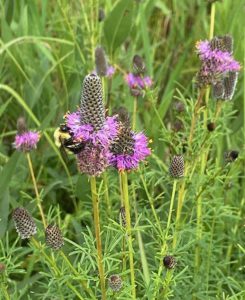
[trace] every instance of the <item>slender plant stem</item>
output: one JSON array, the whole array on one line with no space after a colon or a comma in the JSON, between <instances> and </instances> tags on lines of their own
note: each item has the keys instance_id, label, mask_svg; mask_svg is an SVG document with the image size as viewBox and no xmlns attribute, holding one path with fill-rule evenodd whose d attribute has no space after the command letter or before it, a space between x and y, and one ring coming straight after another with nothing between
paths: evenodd
<instances>
[{"instance_id":1,"label":"slender plant stem","mask_svg":"<svg viewBox=\"0 0 245 300\"><path fill-rule=\"evenodd\" d=\"M170 202L170 206L169 211L167 224L165 236L165 244L168 236L168 235L170 227L171 220L173 208L175 195L176 191L177 184L177 180L175 178L173 184L171 199Z\"/></svg>"},{"instance_id":2,"label":"slender plant stem","mask_svg":"<svg viewBox=\"0 0 245 300\"><path fill-rule=\"evenodd\" d=\"M205 90L201 89L199 92L198 98L194 108L194 112L192 117L191 124L190 132L189 137L189 150L191 150L191 146L194 134L194 131L198 115L199 115L199 110L201 106L203 99L203 95L204 97Z\"/></svg>"},{"instance_id":3,"label":"slender plant stem","mask_svg":"<svg viewBox=\"0 0 245 300\"><path fill-rule=\"evenodd\" d=\"M36 179L34 173L33 167L30 155L30 153L27 153L26 155L28 163L31 176L35 192L36 196L37 204L41 217L44 228L48 227L47 226L47 225L43 210L42 208L40 195L38 191Z\"/></svg>"},{"instance_id":4,"label":"slender plant stem","mask_svg":"<svg viewBox=\"0 0 245 300\"><path fill-rule=\"evenodd\" d=\"M147 286L149 285L150 281L150 275L149 271L148 264L145 252L144 245L142 237L140 230L137 230L137 237L140 253L141 260L143 272L144 277L146 285ZM134 205L135 219L137 223L138 217L137 205L136 196L136 192L134 184L132 185L133 195Z\"/></svg>"},{"instance_id":5,"label":"slender plant stem","mask_svg":"<svg viewBox=\"0 0 245 300\"><path fill-rule=\"evenodd\" d=\"M175 229L175 233L173 239L173 244L172 246L174 250L175 248L177 243L179 232L180 226L181 214L183 205L183 201L185 196L186 191L185 190L185 183L183 183L180 188L178 195L177 210L176 214Z\"/></svg>"},{"instance_id":6,"label":"slender plant stem","mask_svg":"<svg viewBox=\"0 0 245 300\"><path fill-rule=\"evenodd\" d=\"M160 260L158 272L158 278L162 277L161 276L162 270L162 258L165 253L166 255L167 246L167 242L170 226L172 215L173 208L176 191L177 184L177 180L175 178L174 180L172 190L171 198L170 201L170 205L167 223L164 239L164 241L161 250ZM157 294L159 291L159 280L156 280L156 284L155 288L154 299L157 299ZM164 280L164 285L167 290L169 284L167 282L169 278L168 279L168 274L165 281Z\"/></svg>"},{"instance_id":7,"label":"slender plant stem","mask_svg":"<svg viewBox=\"0 0 245 300\"><path fill-rule=\"evenodd\" d=\"M129 257L130 269L131 279L132 299L136 299L136 291L135 282L134 265L133 252L134 254L132 239L131 221L130 214L130 207L128 193L128 184L127 173L123 171L123 172L120 173L122 181L122 186L124 203L126 216L126 228L127 234L128 240L127 238L128 243L129 253Z\"/></svg>"},{"instance_id":8,"label":"slender plant stem","mask_svg":"<svg viewBox=\"0 0 245 300\"><path fill-rule=\"evenodd\" d=\"M133 107L133 111L132 124L132 129L135 130L136 126L136 119L137 107L138 97L134 97Z\"/></svg>"},{"instance_id":9,"label":"slender plant stem","mask_svg":"<svg viewBox=\"0 0 245 300\"><path fill-rule=\"evenodd\" d=\"M214 35L214 31L215 15L215 3L214 1L211 5L211 9L210 24L209 39L212 39Z\"/></svg>"},{"instance_id":10,"label":"slender plant stem","mask_svg":"<svg viewBox=\"0 0 245 300\"><path fill-rule=\"evenodd\" d=\"M125 236L123 236L122 241L122 272L125 272L126 270L126 262L125 245ZM124 203L124 198L123 191L122 180L120 172L119 173L119 184L120 188L121 202L121 209L123 206L125 210Z\"/></svg>"},{"instance_id":11,"label":"slender plant stem","mask_svg":"<svg viewBox=\"0 0 245 300\"><path fill-rule=\"evenodd\" d=\"M157 214L154 206L153 199L151 196L147 187L147 185L142 174L141 173L140 177L144 188L148 199L154 216L156 223L157 224L160 236L164 239L164 235L162 230L162 226L161 225L160 220Z\"/></svg>"},{"instance_id":12,"label":"slender plant stem","mask_svg":"<svg viewBox=\"0 0 245 300\"><path fill-rule=\"evenodd\" d=\"M93 176L91 176L90 179L93 208L94 219L95 231L96 238L97 252L97 259L101 286L102 300L106 299L105 279L104 272L103 263L102 246L100 228L99 206L99 200L96 185L96 178Z\"/></svg>"},{"instance_id":13,"label":"slender plant stem","mask_svg":"<svg viewBox=\"0 0 245 300\"><path fill-rule=\"evenodd\" d=\"M111 203L109 195L109 190L108 177L106 172L103 173L103 178L105 190L105 199L107 207L107 214L110 215L111 209Z\"/></svg>"},{"instance_id":14,"label":"slender plant stem","mask_svg":"<svg viewBox=\"0 0 245 300\"><path fill-rule=\"evenodd\" d=\"M3 294L6 300L11 300L11 299L8 292L7 287L8 286L5 286L4 282L1 282L0 285L1 290L0 288L1 291L2 289L3 293Z\"/></svg>"},{"instance_id":15,"label":"slender plant stem","mask_svg":"<svg viewBox=\"0 0 245 300\"><path fill-rule=\"evenodd\" d=\"M198 271L199 273L200 257L200 248L199 243L202 237L202 198L200 195L197 199L197 232L196 230L197 244L195 254L195 274L197 277ZM208 106L210 94L210 87L206 89L205 98L205 109L203 115L203 127L205 130L207 126L208 116ZM211 40L212 39L214 35L215 13L215 3L212 3L211 7L210 26L209 39ZM205 151L203 151L201 158L201 177L204 173L206 168L207 158L209 150L209 146Z\"/></svg>"}]
</instances>

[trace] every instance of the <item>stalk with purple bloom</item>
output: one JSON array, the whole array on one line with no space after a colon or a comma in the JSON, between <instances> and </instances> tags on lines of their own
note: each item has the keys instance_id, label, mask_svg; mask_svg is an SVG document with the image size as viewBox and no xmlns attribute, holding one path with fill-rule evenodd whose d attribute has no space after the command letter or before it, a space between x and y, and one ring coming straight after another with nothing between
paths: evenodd
<instances>
[{"instance_id":1,"label":"stalk with purple bloom","mask_svg":"<svg viewBox=\"0 0 245 300\"><path fill-rule=\"evenodd\" d=\"M35 175L31 158L30 153L31 150L36 149L37 144L40 138L40 137L39 133L32 131L28 131L26 125L24 117L20 117L17 121L17 130L18 132L15 138L14 146L17 150L25 152L27 158L29 169L31 176L35 192L37 204L42 220L44 227L46 227L46 222L43 210L41 203L41 198L38 189Z\"/></svg>"}]
</instances>

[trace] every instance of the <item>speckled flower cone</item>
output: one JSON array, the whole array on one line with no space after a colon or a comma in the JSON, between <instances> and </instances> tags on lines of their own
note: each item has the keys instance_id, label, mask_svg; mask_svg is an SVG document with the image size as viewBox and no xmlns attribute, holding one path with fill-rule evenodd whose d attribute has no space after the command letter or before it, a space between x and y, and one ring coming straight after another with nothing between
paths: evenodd
<instances>
[{"instance_id":1,"label":"speckled flower cone","mask_svg":"<svg viewBox=\"0 0 245 300\"><path fill-rule=\"evenodd\" d=\"M33 219L26 209L21 207L17 207L19 208L14 209L12 216L14 221L16 230L18 233L21 239L26 239L36 234L37 228L35 223Z\"/></svg>"},{"instance_id":2,"label":"speckled flower cone","mask_svg":"<svg viewBox=\"0 0 245 300\"><path fill-rule=\"evenodd\" d=\"M105 122L105 111L103 103L103 95L101 79L95 74L91 74L86 76L83 82L83 87L81 101L80 109L81 119L81 124L88 124L92 125L95 130L98 130L102 128Z\"/></svg>"},{"instance_id":3,"label":"speckled flower cone","mask_svg":"<svg viewBox=\"0 0 245 300\"><path fill-rule=\"evenodd\" d=\"M58 250L64 245L64 241L63 238L62 233L58 226L49 224L51 225L48 225L45 231L45 234L46 244L54 250Z\"/></svg>"}]
</instances>

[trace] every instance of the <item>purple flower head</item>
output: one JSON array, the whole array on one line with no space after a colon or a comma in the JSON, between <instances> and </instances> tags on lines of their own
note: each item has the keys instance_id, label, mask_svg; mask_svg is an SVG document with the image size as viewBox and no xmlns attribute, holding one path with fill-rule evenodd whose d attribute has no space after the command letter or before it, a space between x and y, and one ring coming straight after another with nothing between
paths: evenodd
<instances>
[{"instance_id":1,"label":"purple flower head","mask_svg":"<svg viewBox=\"0 0 245 300\"><path fill-rule=\"evenodd\" d=\"M147 89L151 87L153 83L150 77L149 76L143 77L139 76L141 75L136 75L132 73L130 73L125 76L125 79L130 89Z\"/></svg>"},{"instance_id":2,"label":"purple flower head","mask_svg":"<svg viewBox=\"0 0 245 300\"><path fill-rule=\"evenodd\" d=\"M107 68L106 77L111 78L113 77L111 76L113 76L115 72L115 68L112 66L108 66Z\"/></svg>"},{"instance_id":3,"label":"purple flower head","mask_svg":"<svg viewBox=\"0 0 245 300\"><path fill-rule=\"evenodd\" d=\"M207 71L212 70L217 73L222 73L230 71L239 71L240 69L240 65L232 56L228 51L224 51L217 49L211 49L211 46L209 41L201 41L197 43L197 51L201 60L204 64L207 64Z\"/></svg>"},{"instance_id":4,"label":"purple flower head","mask_svg":"<svg viewBox=\"0 0 245 300\"><path fill-rule=\"evenodd\" d=\"M65 115L66 123L67 127L68 127L72 134L74 139L78 141L85 141L89 140L90 136L93 131L93 126L88 124L82 125L81 122L81 118L80 113L81 112L77 111L72 113L68 113Z\"/></svg>"},{"instance_id":5,"label":"purple flower head","mask_svg":"<svg viewBox=\"0 0 245 300\"><path fill-rule=\"evenodd\" d=\"M37 144L40 138L40 137L39 133L31 131L27 131L27 132L21 134L17 134L15 137L14 147L19 151L28 152L34 149L36 149Z\"/></svg>"},{"instance_id":6,"label":"purple flower head","mask_svg":"<svg viewBox=\"0 0 245 300\"><path fill-rule=\"evenodd\" d=\"M77 162L78 168L81 173L84 173L90 176L98 176L102 174L108 166L109 164L109 160L111 155L107 147L107 149L98 145L96 147L93 143L89 142L88 142L83 150L78 154L77 155Z\"/></svg>"},{"instance_id":7,"label":"purple flower head","mask_svg":"<svg viewBox=\"0 0 245 300\"><path fill-rule=\"evenodd\" d=\"M232 72L236 72L240 70L240 64L233 58L232 53L232 38L227 36L218 38L217 36L210 41L206 41L208 40L198 42L196 46L198 54L202 63L201 67L197 75L197 80L200 86L204 86L214 84L222 77L226 76L227 73Z\"/></svg>"},{"instance_id":8,"label":"purple flower head","mask_svg":"<svg viewBox=\"0 0 245 300\"><path fill-rule=\"evenodd\" d=\"M102 128L98 130L94 130L93 126L89 124L82 124L81 119L80 110L72 113L69 113L65 116L66 120L66 124L73 136L74 140L79 141L89 141L96 145L100 144L102 146L106 148L117 135L119 124L116 116L111 117L107 117L104 124Z\"/></svg>"},{"instance_id":9,"label":"purple flower head","mask_svg":"<svg viewBox=\"0 0 245 300\"><path fill-rule=\"evenodd\" d=\"M127 171L138 168L140 162L145 160L145 158L151 154L151 150L148 147L148 141L146 137L143 133L136 133L128 128L122 127L117 140L112 144L111 151L110 164L116 168L120 171L128 170Z\"/></svg>"}]
</instances>

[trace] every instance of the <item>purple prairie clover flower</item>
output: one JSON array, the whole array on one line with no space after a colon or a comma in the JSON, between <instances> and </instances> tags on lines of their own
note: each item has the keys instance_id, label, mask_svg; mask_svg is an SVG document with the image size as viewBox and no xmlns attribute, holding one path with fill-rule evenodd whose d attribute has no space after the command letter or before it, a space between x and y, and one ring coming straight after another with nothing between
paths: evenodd
<instances>
[{"instance_id":1,"label":"purple prairie clover flower","mask_svg":"<svg viewBox=\"0 0 245 300\"><path fill-rule=\"evenodd\" d=\"M70 113L65 114L65 122L74 140L77 141L92 142L95 146L99 145L104 147L108 147L111 142L117 135L119 124L117 117L118 116L108 117L105 116L105 109L103 103L103 94L102 89L101 80L98 76L94 74L90 74L85 77L83 84L83 89L82 93L81 104L79 108L76 112Z\"/></svg>"},{"instance_id":2,"label":"purple prairie clover flower","mask_svg":"<svg viewBox=\"0 0 245 300\"><path fill-rule=\"evenodd\" d=\"M83 150L78 154L77 155L77 162L78 168L81 173L84 173L90 176L98 176L102 174L108 166L111 155L107 148L101 147L100 145L96 145L96 147L93 143L89 142L88 142Z\"/></svg>"},{"instance_id":3,"label":"purple prairie clover flower","mask_svg":"<svg viewBox=\"0 0 245 300\"><path fill-rule=\"evenodd\" d=\"M206 41L208 40L198 42L196 46L198 55L199 55L202 64L200 69L197 75L197 82L200 87L216 84L221 78L225 78L229 73L234 72L238 72L240 69L240 64L233 58L232 54L232 50L233 42L232 37L226 35L222 37L215 37L210 41Z\"/></svg>"},{"instance_id":4,"label":"purple prairie clover flower","mask_svg":"<svg viewBox=\"0 0 245 300\"><path fill-rule=\"evenodd\" d=\"M28 131L26 126L25 119L21 117L17 120L17 130L18 132L15 137L14 148L15 148L19 151L28 152L34 149L36 149L37 145L38 142L40 138L40 134L38 132L32 131Z\"/></svg>"},{"instance_id":5,"label":"purple prairie clover flower","mask_svg":"<svg viewBox=\"0 0 245 300\"><path fill-rule=\"evenodd\" d=\"M111 76L113 76L115 72L115 68L112 66L108 66L107 69L106 73L106 77L111 78L113 77Z\"/></svg>"},{"instance_id":6,"label":"purple prairie clover flower","mask_svg":"<svg viewBox=\"0 0 245 300\"><path fill-rule=\"evenodd\" d=\"M109 117L106 118L104 124L102 128L98 130L94 130L93 126L89 124L82 124L81 121L81 115L79 109L78 111L71 113L66 114L65 118L66 120L66 124L73 136L73 139L77 141L85 141L83 142L91 141L94 145L98 145L99 144L105 147L107 147L110 143L117 135L119 125L117 120L117 116Z\"/></svg>"},{"instance_id":7,"label":"purple prairie clover flower","mask_svg":"<svg viewBox=\"0 0 245 300\"><path fill-rule=\"evenodd\" d=\"M240 70L240 66L239 62L236 61L228 51L224 51L217 49L211 49L211 46L209 41L201 41L197 43L197 51L202 62L205 63L210 63L210 64L209 68L207 65L207 72L209 69L213 69L213 72L220 73L224 73L230 71L238 71Z\"/></svg>"},{"instance_id":8,"label":"purple prairie clover flower","mask_svg":"<svg viewBox=\"0 0 245 300\"><path fill-rule=\"evenodd\" d=\"M148 140L146 136L142 133L136 133L132 131L129 127L122 126L122 127L117 138L114 142L110 148L111 154L110 160L110 164L116 168L120 171L127 171L138 168L140 162L145 160L145 158L151 154L151 150L148 146Z\"/></svg>"},{"instance_id":9,"label":"purple prairie clover flower","mask_svg":"<svg viewBox=\"0 0 245 300\"><path fill-rule=\"evenodd\" d=\"M34 149L36 149L38 141L39 141L40 137L39 133L32 131L29 131L19 134L16 135L15 138L14 146L17 150L25 152L28 152Z\"/></svg>"},{"instance_id":10,"label":"purple prairie clover flower","mask_svg":"<svg viewBox=\"0 0 245 300\"><path fill-rule=\"evenodd\" d=\"M71 113L68 112L65 116L65 121L67 126L72 134L74 139L78 141L88 141L93 131L93 126L89 124L81 124L81 117L79 109L78 111Z\"/></svg>"},{"instance_id":11,"label":"purple prairie clover flower","mask_svg":"<svg viewBox=\"0 0 245 300\"><path fill-rule=\"evenodd\" d=\"M130 89L147 89L151 87L153 83L151 78L149 76L141 77L140 75L136 75L132 73L130 73L125 76L125 79Z\"/></svg>"}]
</instances>

